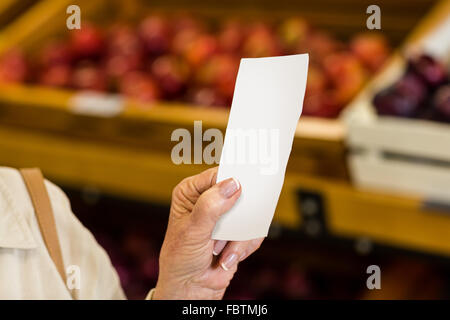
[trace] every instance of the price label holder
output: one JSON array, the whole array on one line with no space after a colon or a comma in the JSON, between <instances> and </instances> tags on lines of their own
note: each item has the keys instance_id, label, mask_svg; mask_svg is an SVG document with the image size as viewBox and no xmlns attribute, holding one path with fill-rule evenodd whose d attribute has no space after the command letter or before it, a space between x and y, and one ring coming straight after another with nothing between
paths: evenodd
<instances>
[{"instance_id":1,"label":"price label holder","mask_svg":"<svg viewBox=\"0 0 450 320\"><path fill-rule=\"evenodd\" d=\"M446 215L450 218L450 202L443 201L441 200L431 199L427 199L422 202L421 208L423 209L423 210L436 212L441 214Z\"/></svg>"},{"instance_id":2,"label":"price label holder","mask_svg":"<svg viewBox=\"0 0 450 320\"><path fill-rule=\"evenodd\" d=\"M122 96L113 94L108 94L96 92L87 91L83 91L73 96L69 101L69 109L72 113L80 115L92 116L96 117L109 118L114 117L118 115L123 111L124 107L124 100Z\"/></svg>"},{"instance_id":3,"label":"price label holder","mask_svg":"<svg viewBox=\"0 0 450 320\"><path fill-rule=\"evenodd\" d=\"M302 189L298 189L297 193L299 208L299 213L302 219L301 230L308 236L317 238L325 236L329 234L326 221L325 205L323 196L319 192L308 190Z\"/></svg>"}]
</instances>

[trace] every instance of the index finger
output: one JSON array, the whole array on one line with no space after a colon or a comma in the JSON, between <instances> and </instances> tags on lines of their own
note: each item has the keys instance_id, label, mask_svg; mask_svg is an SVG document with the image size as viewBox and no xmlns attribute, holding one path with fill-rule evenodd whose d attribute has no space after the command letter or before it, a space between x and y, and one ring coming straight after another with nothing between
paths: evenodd
<instances>
[{"instance_id":1,"label":"index finger","mask_svg":"<svg viewBox=\"0 0 450 320\"><path fill-rule=\"evenodd\" d=\"M201 194L216 184L218 166L204 171L199 174L186 178L178 185L178 189L182 191L182 195L188 199L193 205L197 201Z\"/></svg>"},{"instance_id":2,"label":"index finger","mask_svg":"<svg viewBox=\"0 0 450 320\"><path fill-rule=\"evenodd\" d=\"M233 264L236 264L244 260L259 248L264 239L265 238L259 238L246 241L232 241L227 243L221 254L219 258L219 264L225 271L231 268Z\"/></svg>"},{"instance_id":3,"label":"index finger","mask_svg":"<svg viewBox=\"0 0 450 320\"><path fill-rule=\"evenodd\" d=\"M192 178L192 182L195 188L199 194L201 194L216 184L217 174L218 168L216 165L216 167L208 169L197 175L190 177Z\"/></svg>"}]
</instances>

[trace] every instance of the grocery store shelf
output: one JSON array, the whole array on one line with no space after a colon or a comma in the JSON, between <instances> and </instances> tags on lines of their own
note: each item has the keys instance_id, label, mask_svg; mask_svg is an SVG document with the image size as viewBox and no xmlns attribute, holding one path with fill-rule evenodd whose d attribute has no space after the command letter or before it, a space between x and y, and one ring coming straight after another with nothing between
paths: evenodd
<instances>
[{"instance_id":1,"label":"grocery store shelf","mask_svg":"<svg viewBox=\"0 0 450 320\"><path fill-rule=\"evenodd\" d=\"M99 117L75 112L71 107L71 99L76 95L73 91L47 88L39 86L5 85L0 85L0 124L21 128L38 130L44 132L105 143L130 146L143 150L150 150L169 153L174 144L170 139L172 131L178 128L185 128L193 133L194 121L201 120L203 129L217 128L224 133L228 118L228 109L197 107L182 104L156 103L152 105L144 104L125 98L122 112L112 117ZM343 178L347 178L347 169L345 165L345 149L344 144L345 128L339 120L322 119L307 117L301 117L296 131L291 159L295 166L302 172Z\"/></svg>"},{"instance_id":2,"label":"grocery store shelf","mask_svg":"<svg viewBox=\"0 0 450 320\"><path fill-rule=\"evenodd\" d=\"M170 123L178 125L192 125L194 120L202 120L211 127L225 128L227 123L229 110L225 108L212 108L193 106L182 103L158 102L151 105L129 99L125 99L122 112L118 116L124 119L160 122ZM71 107L70 101L77 96L76 91L70 90L58 89L36 85L0 84L0 100L3 108L11 107L17 109L15 106L43 108L38 112L41 113L55 111L65 112L69 115L74 113ZM336 120L306 116L302 117L296 131L296 137L301 138L312 138L320 140L338 141L342 141L346 133L345 126L337 118ZM104 94L105 99L110 95Z\"/></svg>"},{"instance_id":3,"label":"grocery store shelf","mask_svg":"<svg viewBox=\"0 0 450 320\"><path fill-rule=\"evenodd\" d=\"M419 195L395 196L390 194L356 189L346 182L334 182L289 173L286 177L284 192L285 201L292 205L280 204L289 210L282 210L278 212L278 221L282 224L288 226L305 227L304 222L316 221L320 224L323 217L323 230L333 236L355 239L368 239L379 244L425 253L440 255L450 257L450 211L444 206L427 206L427 201ZM319 208L315 214L310 212L311 203L307 200L316 201L315 208ZM307 194L299 199L299 193Z\"/></svg>"},{"instance_id":4,"label":"grocery store shelf","mask_svg":"<svg viewBox=\"0 0 450 320\"><path fill-rule=\"evenodd\" d=\"M78 188L93 187L110 194L165 204L169 203L172 189L181 179L205 170L207 165L175 165L170 161L170 152L160 152L65 136L14 127L0 126L0 164L17 167L40 166L47 177L59 184ZM320 214L324 219L323 228L332 235L350 238L368 238L380 244L446 256L450 256L450 216L436 210L423 208L424 201L419 196L399 197L383 194L356 190L346 181L341 182L298 174L293 169L296 165L292 160L289 165L284 188L280 198L275 219L280 225L297 230L305 227L306 217L309 223L315 219L314 210L306 215L305 201L311 200L322 202L312 207L322 208Z\"/></svg>"},{"instance_id":5,"label":"grocery store shelf","mask_svg":"<svg viewBox=\"0 0 450 320\"><path fill-rule=\"evenodd\" d=\"M8 24L13 22L16 17L20 16L24 12L31 7L34 1L32 0L2 0L0 3L0 28L4 28L8 26Z\"/></svg>"}]
</instances>

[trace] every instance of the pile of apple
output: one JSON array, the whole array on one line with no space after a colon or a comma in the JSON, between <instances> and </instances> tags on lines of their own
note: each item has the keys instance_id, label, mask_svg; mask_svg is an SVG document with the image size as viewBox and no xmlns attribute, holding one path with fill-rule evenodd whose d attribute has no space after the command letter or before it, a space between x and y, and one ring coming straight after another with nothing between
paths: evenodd
<instances>
[{"instance_id":1,"label":"pile of apple","mask_svg":"<svg viewBox=\"0 0 450 320\"><path fill-rule=\"evenodd\" d=\"M442 63L430 56L422 54L410 58L405 72L399 80L391 86L376 94L373 101L378 113L382 115L424 119L445 122L450 122L450 81L449 72L446 66Z\"/></svg>"},{"instance_id":2,"label":"pile of apple","mask_svg":"<svg viewBox=\"0 0 450 320\"><path fill-rule=\"evenodd\" d=\"M313 27L301 18L291 18L275 23L231 19L210 25L203 19L177 15L171 16L149 15L136 26L117 24L105 29L85 23L80 30L68 31L66 39L55 39L43 46L36 54L26 57L19 51L13 50L5 54L0 60L0 81L37 83L56 87L115 92L146 102L162 100L181 101L200 106L227 106L231 104L239 62L241 57L258 57L302 53L310 53L310 66L303 114L325 117L336 117L340 111L360 89L366 81L384 62L390 51L384 36L373 32L356 35L346 44Z\"/></svg>"}]
</instances>

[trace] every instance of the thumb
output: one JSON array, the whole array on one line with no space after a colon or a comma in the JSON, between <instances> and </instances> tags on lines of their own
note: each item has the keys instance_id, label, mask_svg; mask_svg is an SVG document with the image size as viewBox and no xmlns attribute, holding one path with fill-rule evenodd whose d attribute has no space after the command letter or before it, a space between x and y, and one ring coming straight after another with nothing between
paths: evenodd
<instances>
[{"instance_id":1,"label":"thumb","mask_svg":"<svg viewBox=\"0 0 450 320\"><path fill-rule=\"evenodd\" d=\"M215 185L203 193L199 198L193 209L192 214L193 223L198 232L199 231L210 236L219 218L226 212L230 210L241 194L241 186L237 179L233 178L230 178Z\"/></svg>"}]
</instances>

